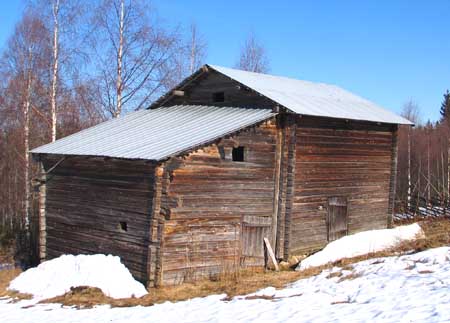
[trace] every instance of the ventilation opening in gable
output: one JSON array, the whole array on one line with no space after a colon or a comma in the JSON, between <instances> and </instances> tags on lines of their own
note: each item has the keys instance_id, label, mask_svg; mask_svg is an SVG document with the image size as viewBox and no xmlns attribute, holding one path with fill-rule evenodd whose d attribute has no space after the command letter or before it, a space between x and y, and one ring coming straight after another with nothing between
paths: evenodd
<instances>
[{"instance_id":1,"label":"ventilation opening in gable","mask_svg":"<svg viewBox=\"0 0 450 323\"><path fill-rule=\"evenodd\" d=\"M224 102L225 100L225 96L224 92L216 92L212 94L212 98L213 102Z\"/></svg>"},{"instance_id":2,"label":"ventilation opening in gable","mask_svg":"<svg viewBox=\"0 0 450 323\"><path fill-rule=\"evenodd\" d=\"M241 146L233 148L232 153L232 160L238 162L243 162L245 159L245 150L243 146Z\"/></svg>"}]
</instances>

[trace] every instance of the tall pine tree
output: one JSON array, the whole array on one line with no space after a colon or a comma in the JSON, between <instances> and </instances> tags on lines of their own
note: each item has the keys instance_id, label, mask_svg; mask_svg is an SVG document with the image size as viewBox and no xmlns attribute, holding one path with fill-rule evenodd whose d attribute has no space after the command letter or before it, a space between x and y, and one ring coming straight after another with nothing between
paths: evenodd
<instances>
[{"instance_id":1,"label":"tall pine tree","mask_svg":"<svg viewBox=\"0 0 450 323\"><path fill-rule=\"evenodd\" d=\"M446 121L450 126L450 93L448 89L444 95L444 97L443 102L442 102L440 110L441 118L441 122L445 122Z\"/></svg>"}]
</instances>

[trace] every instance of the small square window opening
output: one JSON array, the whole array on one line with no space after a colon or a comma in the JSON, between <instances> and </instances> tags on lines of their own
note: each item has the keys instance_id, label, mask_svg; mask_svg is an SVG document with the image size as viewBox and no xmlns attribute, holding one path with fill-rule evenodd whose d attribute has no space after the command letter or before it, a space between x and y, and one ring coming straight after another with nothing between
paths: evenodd
<instances>
[{"instance_id":1,"label":"small square window opening","mask_svg":"<svg viewBox=\"0 0 450 323\"><path fill-rule=\"evenodd\" d=\"M119 229L122 231L126 232L128 228L127 226L127 222L123 221L122 221L120 222L119 223Z\"/></svg>"},{"instance_id":2,"label":"small square window opening","mask_svg":"<svg viewBox=\"0 0 450 323\"><path fill-rule=\"evenodd\" d=\"M233 161L242 162L246 159L244 157L245 153L245 150L243 146L241 146L233 148L232 153L232 159Z\"/></svg>"},{"instance_id":3,"label":"small square window opening","mask_svg":"<svg viewBox=\"0 0 450 323\"><path fill-rule=\"evenodd\" d=\"M225 100L225 96L224 92L216 92L212 94L212 98L213 102L224 102Z\"/></svg>"}]
</instances>

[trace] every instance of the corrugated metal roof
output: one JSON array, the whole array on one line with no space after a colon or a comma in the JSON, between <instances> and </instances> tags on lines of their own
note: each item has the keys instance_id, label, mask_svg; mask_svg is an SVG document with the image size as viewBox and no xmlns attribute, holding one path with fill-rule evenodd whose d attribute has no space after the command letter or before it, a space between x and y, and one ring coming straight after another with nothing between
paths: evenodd
<instances>
[{"instance_id":1,"label":"corrugated metal roof","mask_svg":"<svg viewBox=\"0 0 450 323\"><path fill-rule=\"evenodd\" d=\"M337 86L321 83L317 83L270 75L250 72L222 67L213 65L206 65L211 68L227 76L252 89L290 110L296 113L306 115L378 122L396 124L404 124L413 125L410 121L367 100L351 93Z\"/></svg>"},{"instance_id":2,"label":"corrugated metal roof","mask_svg":"<svg viewBox=\"0 0 450 323\"><path fill-rule=\"evenodd\" d=\"M99 156L133 159L160 160L214 140L269 118L275 115L271 110L263 109L250 109L227 107L197 106L175 106L151 110L144 110L130 113L123 117L107 121L33 150L32 153Z\"/></svg>"}]
</instances>

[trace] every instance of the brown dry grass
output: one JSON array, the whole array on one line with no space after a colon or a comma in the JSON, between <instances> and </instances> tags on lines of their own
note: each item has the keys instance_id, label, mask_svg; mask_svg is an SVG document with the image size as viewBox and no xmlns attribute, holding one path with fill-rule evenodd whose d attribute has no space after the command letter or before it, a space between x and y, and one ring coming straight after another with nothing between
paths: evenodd
<instances>
[{"instance_id":1,"label":"brown dry grass","mask_svg":"<svg viewBox=\"0 0 450 323\"><path fill-rule=\"evenodd\" d=\"M330 279L336 277L341 277L343 275L341 271L338 271L331 273L325 278Z\"/></svg>"},{"instance_id":2,"label":"brown dry grass","mask_svg":"<svg viewBox=\"0 0 450 323\"><path fill-rule=\"evenodd\" d=\"M342 301L337 301L331 302L331 305L348 304L354 303L354 301L347 300L344 300Z\"/></svg>"},{"instance_id":3,"label":"brown dry grass","mask_svg":"<svg viewBox=\"0 0 450 323\"><path fill-rule=\"evenodd\" d=\"M355 279L363 276L363 272L357 272L359 273L353 272L349 274L341 277L339 278L338 283L339 283L346 280L353 280Z\"/></svg>"},{"instance_id":4,"label":"brown dry grass","mask_svg":"<svg viewBox=\"0 0 450 323\"><path fill-rule=\"evenodd\" d=\"M100 290L93 288L77 288L66 294L44 301L48 303L59 303L80 308L90 307L101 304L109 304L113 306L134 306L138 305L147 306L167 301L175 302L198 297L203 297L214 294L227 294L224 300L228 300L235 296L248 294L269 286L277 288L283 288L288 284L303 278L307 278L318 274L326 269L338 266L345 270L353 270L351 264L367 259L398 255L412 252L416 252L435 247L450 245L450 219L435 220L424 220L419 222L427 237L403 243L393 249L352 258L340 260L334 263L298 272L294 271L286 271L276 272L259 269L250 269L242 270L237 273L226 273L213 280L205 280L173 286L149 289L149 294L141 298L113 299L105 296ZM8 277L3 277L4 282L0 287L0 293L4 290L9 282ZM356 278L355 274L347 279ZM10 280L15 276L11 273ZM383 262L381 260L374 263Z\"/></svg>"},{"instance_id":5,"label":"brown dry grass","mask_svg":"<svg viewBox=\"0 0 450 323\"><path fill-rule=\"evenodd\" d=\"M0 271L0 297L8 296L7 287L8 287L10 282L21 273L21 269L5 269Z\"/></svg>"},{"instance_id":6,"label":"brown dry grass","mask_svg":"<svg viewBox=\"0 0 450 323\"><path fill-rule=\"evenodd\" d=\"M8 287L10 282L21 273L21 269L17 268L13 268L15 269L8 269L0 270L0 297L8 297L12 299L13 301L17 301L23 299L31 299L32 295L20 293L15 291L11 291L7 290Z\"/></svg>"},{"instance_id":7,"label":"brown dry grass","mask_svg":"<svg viewBox=\"0 0 450 323\"><path fill-rule=\"evenodd\" d=\"M0 247L0 263L14 263L14 248L11 244L10 246L6 246Z\"/></svg>"}]
</instances>

